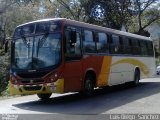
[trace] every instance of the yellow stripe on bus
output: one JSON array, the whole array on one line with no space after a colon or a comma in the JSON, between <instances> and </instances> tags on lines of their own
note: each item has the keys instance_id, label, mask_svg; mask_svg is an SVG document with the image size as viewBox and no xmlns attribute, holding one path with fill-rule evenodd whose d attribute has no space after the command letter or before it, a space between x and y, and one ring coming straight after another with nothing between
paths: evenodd
<instances>
[{"instance_id":1,"label":"yellow stripe on bus","mask_svg":"<svg viewBox=\"0 0 160 120\"><path fill-rule=\"evenodd\" d=\"M108 82L110 71L111 66L112 58L111 56L105 56L103 59L103 61L100 73L98 79L97 85L100 87L100 86L104 86L108 85Z\"/></svg>"},{"instance_id":2,"label":"yellow stripe on bus","mask_svg":"<svg viewBox=\"0 0 160 120\"><path fill-rule=\"evenodd\" d=\"M148 76L149 72L149 70L147 66L142 62L138 60L131 58L125 58L127 59L123 59L116 62L111 65L113 66L119 64L125 63L132 64L132 65L140 67L141 71L145 74L144 75Z\"/></svg>"}]
</instances>

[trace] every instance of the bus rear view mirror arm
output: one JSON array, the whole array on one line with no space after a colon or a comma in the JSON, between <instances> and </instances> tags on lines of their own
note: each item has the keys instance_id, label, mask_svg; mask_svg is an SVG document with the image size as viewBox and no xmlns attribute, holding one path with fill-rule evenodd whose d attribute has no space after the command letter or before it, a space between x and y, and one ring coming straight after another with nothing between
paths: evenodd
<instances>
[{"instance_id":1,"label":"bus rear view mirror arm","mask_svg":"<svg viewBox=\"0 0 160 120\"><path fill-rule=\"evenodd\" d=\"M76 37L77 39L76 35L76 31L71 31L71 41L72 43L76 43Z\"/></svg>"},{"instance_id":2,"label":"bus rear view mirror arm","mask_svg":"<svg viewBox=\"0 0 160 120\"><path fill-rule=\"evenodd\" d=\"M9 52L8 51L9 43L10 40L11 42L11 38L7 38L5 41L4 48L5 53Z\"/></svg>"}]
</instances>

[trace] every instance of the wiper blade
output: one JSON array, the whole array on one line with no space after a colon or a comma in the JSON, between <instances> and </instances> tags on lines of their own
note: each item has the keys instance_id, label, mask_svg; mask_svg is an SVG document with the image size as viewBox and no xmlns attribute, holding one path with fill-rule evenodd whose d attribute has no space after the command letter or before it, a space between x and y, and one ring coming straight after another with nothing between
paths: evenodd
<instances>
[{"instance_id":1,"label":"wiper blade","mask_svg":"<svg viewBox=\"0 0 160 120\"><path fill-rule=\"evenodd\" d=\"M24 35L19 36L21 37L23 41L27 48L29 48L30 38L28 41Z\"/></svg>"},{"instance_id":2,"label":"wiper blade","mask_svg":"<svg viewBox=\"0 0 160 120\"><path fill-rule=\"evenodd\" d=\"M22 39L26 46L29 47L28 42L27 44L27 40L25 36L21 36Z\"/></svg>"},{"instance_id":3,"label":"wiper blade","mask_svg":"<svg viewBox=\"0 0 160 120\"><path fill-rule=\"evenodd\" d=\"M42 47L47 38L49 34L48 32L46 33L45 33L41 39L39 39L38 43L38 47Z\"/></svg>"},{"instance_id":4,"label":"wiper blade","mask_svg":"<svg viewBox=\"0 0 160 120\"><path fill-rule=\"evenodd\" d=\"M47 31L40 40L40 37L38 41L37 52L37 56L38 58L39 48L41 48L42 47L47 38L49 34Z\"/></svg>"}]
</instances>

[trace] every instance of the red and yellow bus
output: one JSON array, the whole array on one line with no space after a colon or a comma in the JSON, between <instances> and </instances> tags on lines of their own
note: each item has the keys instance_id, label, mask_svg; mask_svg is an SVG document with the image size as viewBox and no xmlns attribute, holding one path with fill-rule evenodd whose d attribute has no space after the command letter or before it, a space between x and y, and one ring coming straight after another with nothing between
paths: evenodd
<instances>
[{"instance_id":1,"label":"red and yellow bus","mask_svg":"<svg viewBox=\"0 0 160 120\"><path fill-rule=\"evenodd\" d=\"M10 92L12 94L37 94L39 98L44 99L49 98L52 93L81 92L89 96L93 94L94 88L122 84L130 81L134 85L138 85L140 79L142 78L149 77L153 75L155 71L155 64L154 51L152 41L150 38L137 35L112 29L107 28L67 19L63 18L55 18L53 19L46 19L35 21L29 22L18 26L15 30L13 38L11 45L11 70L10 74L11 76L9 84Z\"/></svg>"}]
</instances>

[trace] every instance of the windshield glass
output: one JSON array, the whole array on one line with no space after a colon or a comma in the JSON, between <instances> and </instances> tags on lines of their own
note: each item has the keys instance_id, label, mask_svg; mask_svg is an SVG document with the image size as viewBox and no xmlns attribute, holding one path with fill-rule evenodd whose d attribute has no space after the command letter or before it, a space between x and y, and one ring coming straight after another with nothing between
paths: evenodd
<instances>
[{"instance_id":1,"label":"windshield glass","mask_svg":"<svg viewBox=\"0 0 160 120\"><path fill-rule=\"evenodd\" d=\"M60 61L60 33L45 33L45 34L30 36L22 36L14 40L14 48L12 58L13 59L12 64L14 68L23 69L37 69L52 66L57 65Z\"/></svg>"}]
</instances>

